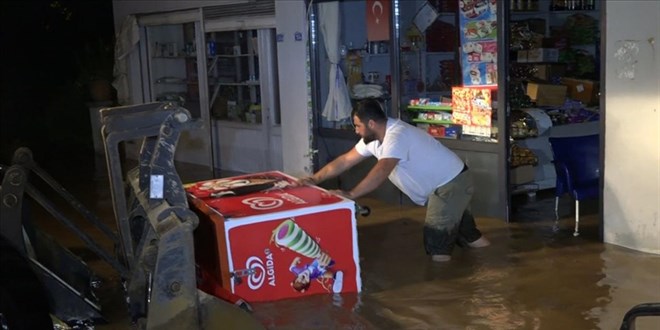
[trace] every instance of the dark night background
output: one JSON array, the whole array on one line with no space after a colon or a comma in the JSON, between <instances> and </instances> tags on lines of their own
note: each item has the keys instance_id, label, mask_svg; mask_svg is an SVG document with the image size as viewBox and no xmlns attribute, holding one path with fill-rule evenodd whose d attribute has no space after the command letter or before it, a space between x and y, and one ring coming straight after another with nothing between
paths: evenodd
<instances>
[{"instance_id":1,"label":"dark night background","mask_svg":"<svg viewBox=\"0 0 660 330\"><path fill-rule=\"evenodd\" d=\"M48 167L42 163L65 158L70 159L93 154L88 104L93 100L89 91L90 82L96 80L112 82L114 35L111 0L95 1L74 1L60 0L56 1L34 0L8 1L0 1L2 50L0 56L2 84L0 90L0 164L8 164L16 147L25 146L31 149L37 162L43 167Z\"/></svg>"}]
</instances>

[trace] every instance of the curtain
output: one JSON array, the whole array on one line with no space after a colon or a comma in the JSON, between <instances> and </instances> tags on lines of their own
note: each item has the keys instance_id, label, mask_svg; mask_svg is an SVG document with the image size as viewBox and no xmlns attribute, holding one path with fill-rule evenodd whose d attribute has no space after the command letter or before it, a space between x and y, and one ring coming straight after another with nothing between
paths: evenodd
<instances>
[{"instance_id":1,"label":"curtain","mask_svg":"<svg viewBox=\"0 0 660 330\"><path fill-rule=\"evenodd\" d=\"M340 57L340 29L339 6L339 1L319 3L319 20L321 33L323 34L324 44L330 64L328 97L322 114L328 121L338 121L350 117L352 108L344 76L339 65Z\"/></svg>"}]
</instances>

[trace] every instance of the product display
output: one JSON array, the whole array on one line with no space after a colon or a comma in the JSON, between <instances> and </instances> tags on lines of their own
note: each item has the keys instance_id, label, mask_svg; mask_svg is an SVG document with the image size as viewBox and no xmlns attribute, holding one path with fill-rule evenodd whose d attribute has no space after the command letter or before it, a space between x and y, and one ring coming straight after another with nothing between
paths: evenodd
<instances>
[{"instance_id":1,"label":"product display","mask_svg":"<svg viewBox=\"0 0 660 330\"><path fill-rule=\"evenodd\" d=\"M463 86L483 87L484 86L497 86L497 17L496 4L494 0L459 0L459 16L460 40L461 44L460 51L462 70Z\"/></svg>"}]
</instances>

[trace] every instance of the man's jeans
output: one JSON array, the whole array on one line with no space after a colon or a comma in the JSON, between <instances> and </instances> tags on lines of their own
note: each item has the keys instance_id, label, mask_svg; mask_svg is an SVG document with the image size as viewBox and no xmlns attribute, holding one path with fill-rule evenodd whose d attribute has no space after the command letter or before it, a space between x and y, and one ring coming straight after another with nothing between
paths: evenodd
<instances>
[{"instance_id":1,"label":"man's jeans","mask_svg":"<svg viewBox=\"0 0 660 330\"><path fill-rule=\"evenodd\" d=\"M429 197L427 208L426 219L423 234L425 249L427 254L432 255L442 254L447 255L451 254L456 244L464 244L475 241L481 237L481 233L477 228L469 208L470 202L474 191L471 175L469 170L463 172L446 184L437 188Z\"/></svg>"}]
</instances>

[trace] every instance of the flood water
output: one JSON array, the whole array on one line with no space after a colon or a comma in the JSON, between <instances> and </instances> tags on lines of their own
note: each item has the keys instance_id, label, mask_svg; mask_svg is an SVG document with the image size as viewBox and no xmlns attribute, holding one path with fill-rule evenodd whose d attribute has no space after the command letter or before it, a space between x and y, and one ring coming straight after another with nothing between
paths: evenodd
<instances>
[{"instance_id":1,"label":"flood water","mask_svg":"<svg viewBox=\"0 0 660 330\"><path fill-rule=\"evenodd\" d=\"M540 198L517 209L510 224L498 219L478 218L477 225L493 244L483 249L455 249L451 262L435 263L426 256L422 244L422 228L425 209L421 207L393 205L365 197L358 202L371 208L371 216L358 218L358 239L363 290L360 294L322 295L264 303L254 303L252 316L269 329L618 329L625 313L637 303L660 302L660 256L643 253L599 242L598 213L589 212L581 218L581 236L572 237L573 219L570 200L562 200L563 210L559 233L552 230L554 220L553 199ZM108 182L103 161L80 162L50 173L86 206L114 229L114 220ZM60 233L73 252L82 251L87 262L104 279L104 286L97 292L109 324L97 325L96 329L128 329L129 322L117 274L108 266L84 250L83 244ZM660 329L660 317L643 317L638 319L637 329Z\"/></svg>"}]
</instances>

